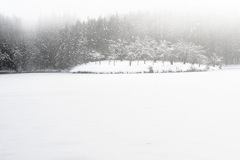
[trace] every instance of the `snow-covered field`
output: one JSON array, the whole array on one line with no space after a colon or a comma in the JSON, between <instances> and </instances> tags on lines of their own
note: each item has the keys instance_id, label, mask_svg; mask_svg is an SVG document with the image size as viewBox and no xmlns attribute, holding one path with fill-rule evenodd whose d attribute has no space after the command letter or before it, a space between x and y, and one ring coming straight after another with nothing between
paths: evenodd
<instances>
[{"instance_id":1,"label":"snow-covered field","mask_svg":"<svg viewBox=\"0 0 240 160\"><path fill-rule=\"evenodd\" d=\"M208 67L204 65L199 66L198 64L193 65L189 63L184 64L181 62L177 62L172 65L171 66L170 62L165 62L163 63L159 61L157 63L153 63L153 61L148 61L145 63L142 61L136 62L138 61L133 61L130 67L129 62L130 61L117 61L114 66L114 61L108 62L110 61L103 61L101 62L91 62L74 67L70 72L75 73L85 73L83 72L92 73L140 73L149 72L149 67L152 67L153 71L158 73L167 72L177 72L196 71L217 70L219 70L219 67Z\"/></svg>"},{"instance_id":2,"label":"snow-covered field","mask_svg":"<svg viewBox=\"0 0 240 160\"><path fill-rule=\"evenodd\" d=\"M239 99L240 91L240 70L223 70L215 72L180 73L174 74L109 74L105 75L56 73L42 74L12 74L0 75L0 160L240 160L240 103Z\"/></svg>"}]
</instances>

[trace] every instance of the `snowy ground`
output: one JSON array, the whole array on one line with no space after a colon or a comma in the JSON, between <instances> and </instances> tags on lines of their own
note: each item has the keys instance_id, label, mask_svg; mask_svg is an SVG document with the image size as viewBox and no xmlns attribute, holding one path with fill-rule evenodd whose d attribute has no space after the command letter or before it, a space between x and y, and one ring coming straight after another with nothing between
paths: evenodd
<instances>
[{"instance_id":1,"label":"snowy ground","mask_svg":"<svg viewBox=\"0 0 240 160\"><path fill-rule=\"evenodd\" d=\"M158 61L157 63L153 63L152 61L148 61L144 64L143 60L138 63L137 61L132 62L131 66L129 66L129 61L117 61L114 66L114 62L112 60L109 64L109 61L102 61L101 63L97 62L91 62L74 67L70 72L75 73L89 72L92 73L140 73L149 72L149 67L151 66L152 67L154 72L162 73L163 72L177 72L196 71L215 70L219 70L219 67L209 67L209 69L206 65L202 65L200 66L197 64L193 65L188 63L184 64L181 62L177 62L173 64L175 65L171 65L170 62L164 62L164 65L162 62Z\"/></svg>"},{"instance_id":2,"label":"snowy ground","mask_svg":"<svg viewBox=\"0 0 240 160\"><path fill-rule=\"evenodd\" d=\"M45 74L12 74L0 75L0 160L240 160L240 109L239 105L240 85L240 70L224 70L213 72L180 73L174 74L110 74L106 75L53 73Z\"/></svg>"}]
</instances>

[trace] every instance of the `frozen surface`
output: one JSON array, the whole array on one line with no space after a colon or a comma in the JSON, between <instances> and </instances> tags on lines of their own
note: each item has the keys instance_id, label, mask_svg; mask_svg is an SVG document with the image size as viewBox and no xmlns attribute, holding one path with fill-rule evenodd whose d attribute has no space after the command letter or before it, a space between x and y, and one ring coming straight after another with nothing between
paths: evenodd
<instances>
[{"instance_id":1,"label":"frozen surface","mask_svg":"<svg viewBox=\"0 0 240 160\"><path fill-rule=\"evenodd\" d=\"M240 103L239 99L240 91L240 69L211 72L183 73L153 74L95 75L57 73L53 74L18 74L0 75L0 160L240 160Z\"/></svg>"},{"instance_id":2,"label":"frozen surface","mask_svg":"<svg viewBox=\"0 0 240 160\"><path fill-rule=\"evenodd\" d=\"M153 61L146 61L145 63L142 61L136 62L138 61L133 61L130 67L129 62L130 61L116 61L115 66L113 61L112 60L109 64L109 61L102 61L101 63L97 62L91 62L74 67L70 72L76 73L77 72L83 72L104 73L138 73L149 72L149 68L150 66L153 68L154 72L185 72L193 69L202 71L209 70L219 70L219 67L209 67L208 70L206 65L201 65L200 67L197 63L193 65L189 63L184 64L181 62L175 62L172 66L170 62L166 62L162 63L162 61L157 61L157 63L153 63Z\"/></svg>"},{"instance_id":3,"label":"frozen surface","mask_svg":"<svg viewBox=\"0 0 240 160\"><path fill-rule=\"evenodd\" d=\"M225 70L231 70L236 69L240 69L240 65L228 65L221 67Z\"/></svg>"}]
</instances>

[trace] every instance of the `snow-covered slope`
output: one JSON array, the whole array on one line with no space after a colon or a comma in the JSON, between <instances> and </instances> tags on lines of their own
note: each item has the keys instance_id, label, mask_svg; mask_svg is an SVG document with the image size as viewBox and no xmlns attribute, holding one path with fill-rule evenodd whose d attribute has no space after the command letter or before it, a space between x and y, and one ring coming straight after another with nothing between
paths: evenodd
<instances>
[{"instance_id":1,"label":"snow-covered slope","mask_svg":"<svg viewBox=\"0 0 240 160\"><path fill-rule=\"evenodd\" d=\"M45 74L14 74L0 75L0 160L204 160L239 160L240 136L240 109L239 105L240 85L240 70L225 70L227 71L174 74L110 74L106 75L53 73Z\"/></svg>"},{"instance_id":2,"label":"snow-covered slope","mask_svg":"<svg viewBox=\"0 0 240 160\"><path fill-rule=\"evenodd\" d=\"M167 72L178 72L195 71L216 70L220 69L218 68L220 67L207 67L206 65L202 65L200 66L196 64L194 65L188 63L184 65L184 64L180 62L174 63L172 66L169 61L164 63L160 62L155 63L148 61L144 64L143 60L138 63L137 61L132 62L131 66L129 65L129 61L117 61L114 66L114 62L112 60L109 64L109 61L102 61L101 63L97 62L91 62L74 67L70 72L75 73L140 73L149 72L149 67L152 67L153 71L158 73Z\"/></svg>"}]
</instances>

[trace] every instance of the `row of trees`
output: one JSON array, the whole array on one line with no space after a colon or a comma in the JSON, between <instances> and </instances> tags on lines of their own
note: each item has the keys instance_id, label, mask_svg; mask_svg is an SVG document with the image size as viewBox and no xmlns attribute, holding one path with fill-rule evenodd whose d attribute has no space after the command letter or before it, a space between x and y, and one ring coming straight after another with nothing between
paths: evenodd
<instances>
[{"instance_id":1,"label":"row of trees","mask_svg":"<svg viewBox=\"0 0 240 160\"><path fill-rule=\"evenodd\" d=\"M210 18L202 17L179 16L168 14L160 14L158 15L137 13L122 16L114 15L109 17L94 19L89 19L84 22L77 21L75 24L61 25L51 24L49 20L47 24L43 24L42 20L35 30L31 31L24 30L19 19L0 16L0 70L7 69L11 69L21 71L29 71L51 69L68 69L76 65L91 61L110 60L129 60L129 66L135 60L139 61L141 60L145 61L150 60L154 62L158 60L164 61L169 61L173 64L175 62L206 64L218 65L222 62L226 64L232 64L239 63L240 57L239 47L240 45L240 22L230 23L228 25L224 24L225 20L217 21L212 22Z\"/></svg>"},{"instance_id":2,"label":"row of trees","mask_svg":"<svg viewBox=\"0 0 240 160\"><path fill-rule=\"evenodd\" d=\"M132 61L139 61L141 60L145 62L150 61L156 62L157 61L162 61L163 65L165 61L170 61L171 65L175 62L191 63L193 64L198 63L199 65L204 64L208 64L208 65L212 64L213 66L222 64L222 58L217 56L215 53L208 57L207 58L207 53L203 47L199 45L195 45L194 43L181 40L173 44L170 42L165 40L157 42L157 41L149 37L145 37L143 40L137 37L135 41L129 44L125 40L125 42L120 40L110 42L109 50L110 56L106 59L115 61L116 60L129 60L129 65L131 65Z\"/></svg>"}]
</instances>

